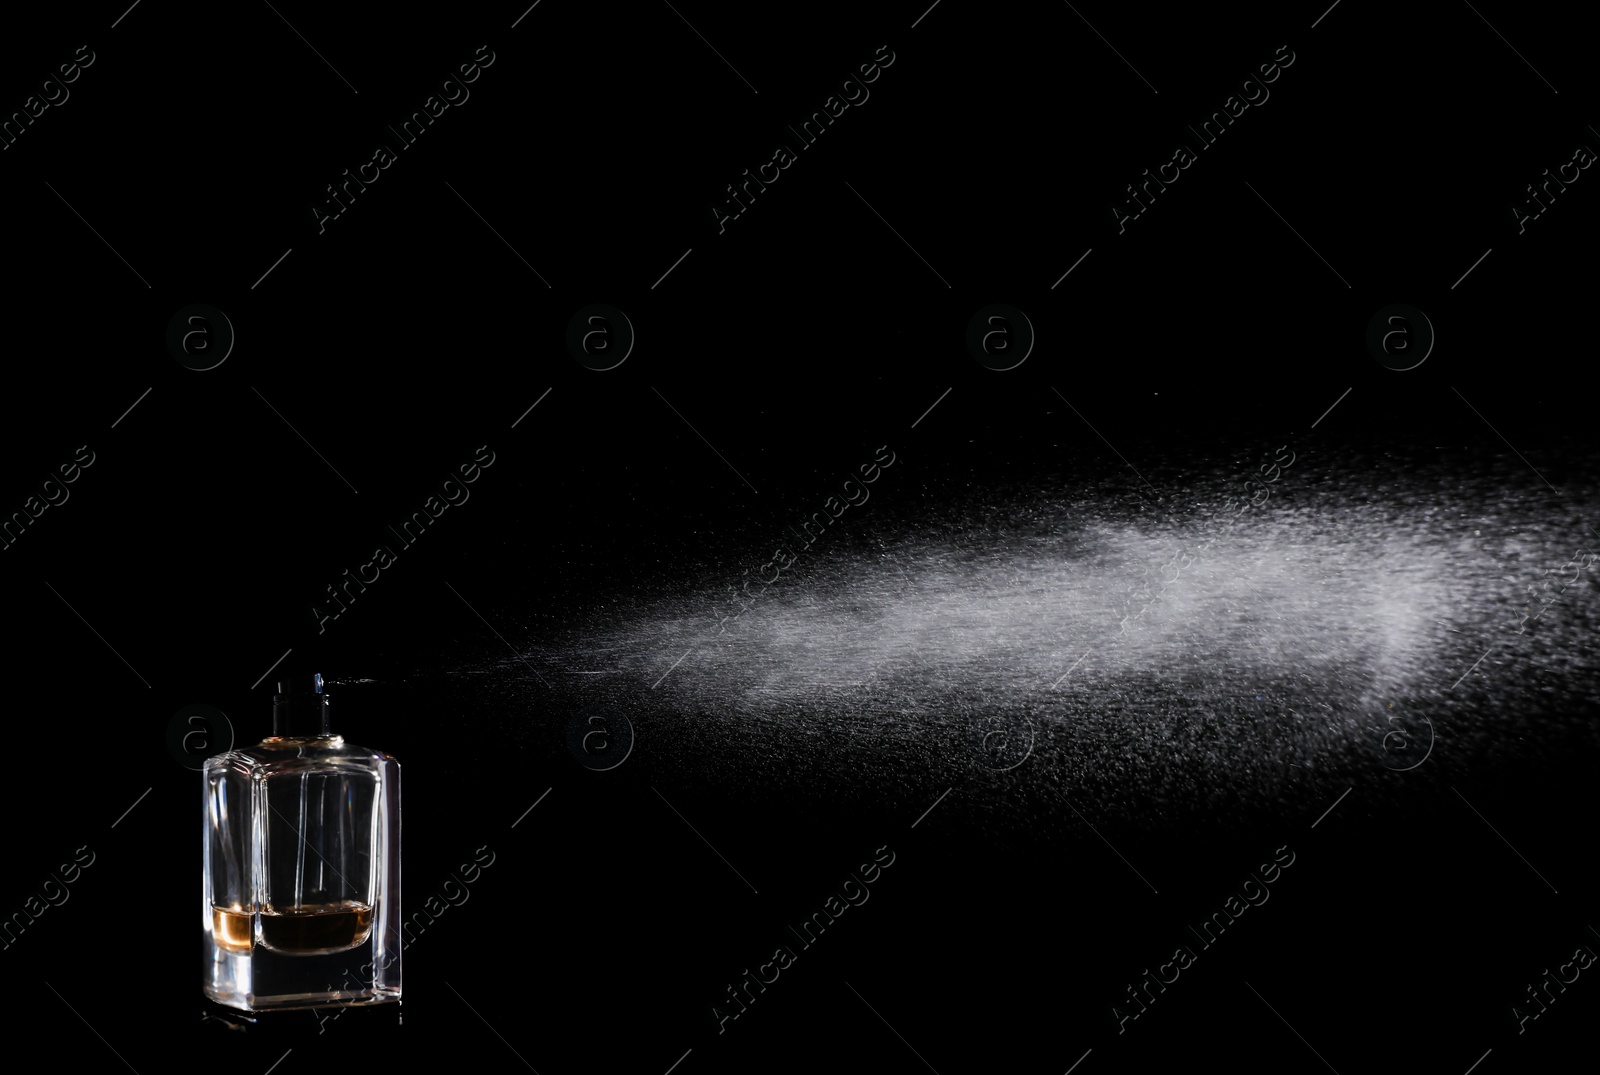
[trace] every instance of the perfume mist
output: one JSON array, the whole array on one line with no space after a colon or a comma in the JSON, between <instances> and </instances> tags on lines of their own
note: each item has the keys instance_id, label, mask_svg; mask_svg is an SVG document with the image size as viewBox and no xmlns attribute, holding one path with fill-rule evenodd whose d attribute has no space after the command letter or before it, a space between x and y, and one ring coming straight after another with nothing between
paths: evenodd
<instances>
[{"instance_id":1,"label":"perfume mist","mask_svg":"<svg viewBox=\"0 0 1600 1075\"><path fill-rule=\"evenodd\" d=\"M273 734L256 745L210 758L204 766L203 914L204 992L214 1002L245 1010L367 1005L399 1000L401 994L399 765L390 755L352 745L330 730L329 698L320 674L279 681L274 699Z\"/></svg>"}]
</instances>

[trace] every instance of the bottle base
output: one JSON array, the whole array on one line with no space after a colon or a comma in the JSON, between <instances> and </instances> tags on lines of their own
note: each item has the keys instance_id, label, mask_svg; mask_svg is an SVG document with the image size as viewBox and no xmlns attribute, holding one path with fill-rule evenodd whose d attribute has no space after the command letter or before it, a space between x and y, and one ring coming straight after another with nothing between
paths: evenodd
<instances>
[{"instance_id":1,"label":"bottle base","mask_svg":"<svg viewBox=\"0 0 1600 1075\"><path fill-rule=\"evenodd\" d=\"M341 951L290 955L266 947L258 942L248 949L218 946L209 931L205 938L206 970L202 984L203 994L214 1003L244 1011L255 1011L372 1006L401 999L400 963L398 950L387 954L379 943L381 936L374 930L362 943Z\"/></svg>"}]
</instances>

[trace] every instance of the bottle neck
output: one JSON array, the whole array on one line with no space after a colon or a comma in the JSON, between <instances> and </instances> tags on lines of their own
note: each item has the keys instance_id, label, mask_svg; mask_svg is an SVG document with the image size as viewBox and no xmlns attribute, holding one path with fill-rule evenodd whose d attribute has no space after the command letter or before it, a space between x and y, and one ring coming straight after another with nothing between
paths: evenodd
<instances>
[{"instance_id":1,"label":"bottle neck","mask_svg":"<svg viewBox=\"0 0 1600 1075\"><path fill-rule=\"evenodd\" d=\"M347 746L343 737L337 734L320 735L270 736L260 741L255 750L268 757L290 755L304 757L319 756L326 753L344 750Z\"/></svg>"}]
</instances>

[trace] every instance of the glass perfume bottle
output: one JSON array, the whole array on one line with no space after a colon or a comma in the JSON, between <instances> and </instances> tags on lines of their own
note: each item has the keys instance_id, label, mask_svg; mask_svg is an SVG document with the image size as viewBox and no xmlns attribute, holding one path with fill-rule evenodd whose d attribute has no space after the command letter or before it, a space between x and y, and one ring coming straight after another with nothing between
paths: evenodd
<instances>
[{"instance_id":1,"label":"glass perfume bottle","mask_svg":"<svg viewBox=\"0 0 1600 1075\"><path fill-rule=\"evenodd\" d=\"M215 1002L248 1011L376 1004L401 999L399 764L390 755L355 746L330 731L328 696L320 674L279 681L274 699L273 734L256 745L210 758L204 766L203 930L204 934L204 993Z\"/></svg>"}]
</instances>

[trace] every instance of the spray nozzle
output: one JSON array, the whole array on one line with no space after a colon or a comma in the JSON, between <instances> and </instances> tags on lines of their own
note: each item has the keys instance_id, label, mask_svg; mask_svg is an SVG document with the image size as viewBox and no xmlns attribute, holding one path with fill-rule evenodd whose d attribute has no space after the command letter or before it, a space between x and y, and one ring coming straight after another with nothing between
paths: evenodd
<instances>
[{"instance_id":1,"label":"spray nozzle","mask_svg":"<svg viewBox=\"0 0 1600 1075\"><path fill-rule=\"evenodd\" d=\"M280 737L330 735L328 707L329 700L321 674L314 674L293 676L279 680L273 700L273 736Z\"/></svg>"}]
</instances>

